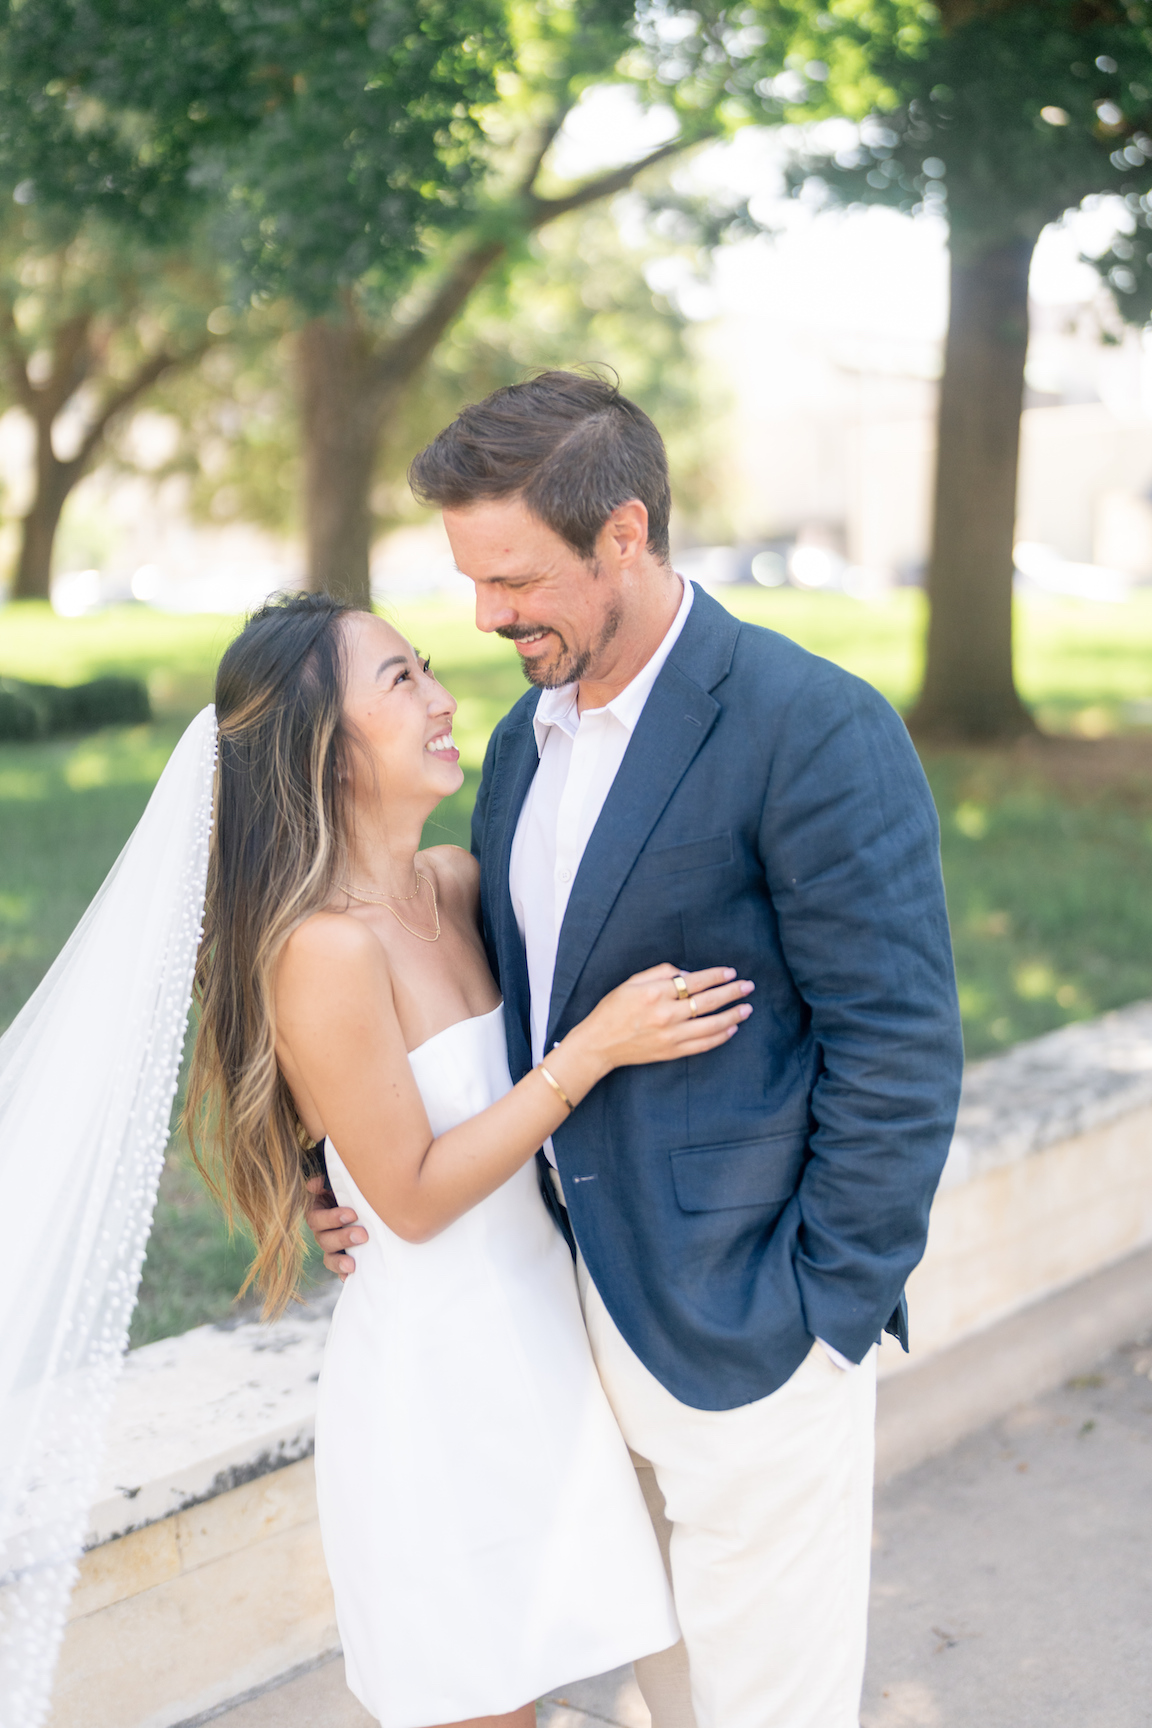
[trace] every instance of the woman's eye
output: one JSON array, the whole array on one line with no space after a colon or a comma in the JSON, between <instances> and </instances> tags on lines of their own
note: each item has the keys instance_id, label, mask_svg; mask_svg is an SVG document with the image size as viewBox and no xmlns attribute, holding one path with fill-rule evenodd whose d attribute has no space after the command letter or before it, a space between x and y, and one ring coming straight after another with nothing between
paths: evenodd
<instances>
[{"instance_id":1,"label":"woman's eye","mask_svg":"<svg viewBox=\"0 0 1152 1728\"><path fill-rule=\"evenodd\" d=\"M426 675L431 675L431 666L429 657L419 657L417 662L422 673Z\"/></svg>"}]
</instances>

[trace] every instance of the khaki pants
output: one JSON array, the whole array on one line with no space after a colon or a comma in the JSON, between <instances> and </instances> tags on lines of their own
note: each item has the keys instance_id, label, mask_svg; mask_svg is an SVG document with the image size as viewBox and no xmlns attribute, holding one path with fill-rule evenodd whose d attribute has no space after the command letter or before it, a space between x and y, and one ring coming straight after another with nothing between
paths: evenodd
<instances>
[{"instance_id":1,"label":"khaki pants","mask_svg":"<svg viewBox=\"0 0 1152 1728\"><path fill-rule=\"evenodd\" d=\"M587 1328L601 1380L633 1457L672 1582L684 1642L636 1663L636 1676L657 1728L858 1728L865 1646L870 1557L875 1404L875 1350L855 1370L841 1370L817 1344L789 1381L769 1397L728 1412L698 1411L673 1398L635 1356L614 1325L581 1259L577 1272Z\"/></svg>"}]
</instances>

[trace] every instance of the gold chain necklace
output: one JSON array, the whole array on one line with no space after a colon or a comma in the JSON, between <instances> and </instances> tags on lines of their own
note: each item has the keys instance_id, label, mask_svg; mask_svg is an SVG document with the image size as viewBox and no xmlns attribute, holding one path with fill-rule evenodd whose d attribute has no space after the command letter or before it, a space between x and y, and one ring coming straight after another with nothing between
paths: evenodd
<instances>
[{"instance_id":1,"label":"gold chain necklace","mask_svg":"<svg viewBox=\"0 0 1152 1728\"><path fill-rule=\"evenodd\" d=\"M408 900L414 899L419 893L421 883L427 883L431 894L435 924L435 933L430 936L412 928L389 903L389 899L357 892L347 883L341 884L342 891L352 898L363 903L378 905L391 912L404 929L418 939L430 943L439 939L441 931L435 887L429 878L417 871L417 887L413 894L406 896L393 896L389 898Z\"/></svg>"}]
</instances>

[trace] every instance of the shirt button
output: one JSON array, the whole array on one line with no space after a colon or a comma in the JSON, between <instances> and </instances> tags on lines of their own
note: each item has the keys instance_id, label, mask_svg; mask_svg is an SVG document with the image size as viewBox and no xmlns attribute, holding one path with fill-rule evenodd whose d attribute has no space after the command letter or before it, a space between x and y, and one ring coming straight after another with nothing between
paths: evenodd
<instances>
[{"instance_id":1,"label":"shirt button","mask_svg":"<svg viewBox=\"0 0 1152 1728\"><path fill-rule=\"evenodd\" d=\"M560 869L557 873L559 882L568 883L571 879L571 872L566 869Z\"/></svg>"}]
</instances>

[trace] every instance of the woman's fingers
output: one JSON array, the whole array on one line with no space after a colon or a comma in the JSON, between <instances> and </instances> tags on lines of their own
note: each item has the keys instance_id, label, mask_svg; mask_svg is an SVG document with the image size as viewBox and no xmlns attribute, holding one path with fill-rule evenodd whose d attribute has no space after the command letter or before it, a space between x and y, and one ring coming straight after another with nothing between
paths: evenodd
<instances>
[{"instance_id":1,"label":"woman's fingers","mask_svg":"<svg viewBox=\"0 0 1152 1728\"><path fill-rule=\"evenodd\" d=\"M739 1023L725 1026L715 1031L686 1038L674 1047L670 1054L680 1058L708 1052L725 1044L734 1037L739 1029ZM710 1027L715 1025L715 1019L709 1022Z\"/></svg>"},{"instance_id":2,"label":"woman's fingers","mask_svg":"<svg viewBox=\"0 0 1152 1728\"><path fill-rule=\"evenodd\" d=\"M730 967L714 967L699 971L682 973L689 995L697 995L714 987L732 982L737 978L736 971Z\"/></svg>"},{"instance_id":3,"label":"woman's fingers","mask_svg":"<svg viewBox=\"0 0 1152 1728\"><path fill-rule=\"evenodd\" d=\"M752 1004L741 1003L717 1011L706 1016L702 1014L695 1018L689 1017L672 1029L670 1035L678 1051L686 1054L702 1040L709 1041L701 1044L700 1048L711 1047L725 1041L726 1037L752 1014Z\"/></svg>"},{"instance_id":4,"label":"woman's fingers","mask_svg":"<svg viewBox=\"0 0 1152 1728\"><path fill-rule=\"evenodd\" d=\"M685 1005L689 1018L699 1018L709 1015L731 1003L741 1001L753 992L754 984L748 980L738 980L708 989L699 989L690 993ZM691 1014L694 1005L695 1015Z\"/></svg>"}]
</instances>

